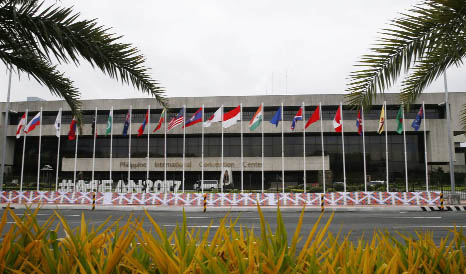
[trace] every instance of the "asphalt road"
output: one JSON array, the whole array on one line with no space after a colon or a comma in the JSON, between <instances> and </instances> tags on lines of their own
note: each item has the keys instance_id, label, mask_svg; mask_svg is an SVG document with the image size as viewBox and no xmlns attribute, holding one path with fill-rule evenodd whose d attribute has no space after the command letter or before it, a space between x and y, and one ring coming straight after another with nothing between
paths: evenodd
<instances>
[{"instance_id":1,"label":"asphalt road","mask_svg":"<svg viewBox=\"0 0 466 274\"><path fill-rule=\"evenodd\" d=\"M466 228L466 212L401 212L336 212L329 231L335 234L341 231L344 236L350 232L349 240L355 241L363 235L367 240L375 230L386 230L393 233L397 231L413 235L415 231L432 231L435 240L438 244L441 238L446 236L449 230L453 229L455 225L459 228ZM124 221L131 214L136 217L144 215L142 211L129 212L121 211L59 210L60 215L64 216L70 226L75 227L80 224L81 214L84 213L89 225L99 225L110 216L115 220L122 216ZM187 223L189 228L197 228L204 230L212 222L212 231L209 235L212 237L221 220L226 214L222 212L187 212ZM168 233L172 232L176 226L182 222L182 212L164 211L157 212L151 211L151 215L160 226L166 229ZM240 224L249 228L254 228L255 234L260 235L260 220L257 212L231 212L230 217L235 218L239 217L238 228ZM281 212L290 240L295 231L300 212ZM301 235L306 236L316 221L320 213L316 212L305 212ZM276 225L276 212L264 212L265 218L274 232ZM44 222L54 211L41 209L37 217L40 224ZM323 224L327 221L331 213L326 211L323 220ZM15 209L15 213L21 216L25 210ZM11 218L8 218L7 227L14 225ZM151 225L147 220L143 226L149 230ZM3 215L3 208L0 212Z\"/></svg>"}]
</instances>

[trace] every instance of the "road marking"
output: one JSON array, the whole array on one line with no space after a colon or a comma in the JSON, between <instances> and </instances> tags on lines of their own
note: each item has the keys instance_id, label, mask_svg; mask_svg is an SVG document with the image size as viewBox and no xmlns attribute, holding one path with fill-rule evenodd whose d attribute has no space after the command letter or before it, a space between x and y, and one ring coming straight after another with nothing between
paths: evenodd
<instances>
[{"instance_id":1,"label":"road marking","mask_svg":"<svg viewBox=\"0 0 466 274\"><path fill-rule=\"evenodd\" d=\"M203 219L212 218L214 217L210 217L198 216L194 216L190 217L185 217L188 219Z\"/></svg>"},{"instance_id":2,"label":"road marking","mask_svg":"<svg viewBox=\"0 0 466 274\"><path fill-rule=\"evenodd\" d=\"M406 228L456 228L466 228L466 225L458 226L438 226L426 225L422 226L423 225L419 226L402 226L394 227L395 229Z\"/></svg>"},{"instance_id":3,"label":"road marking","mask_svg":"<svg viewBox=\"0 0 466 274\"><path fill-rule=\"evenodd\" d=\"M415 216L411 217L386 217L388 218L399 219L397 218L404 219L440 219L443 217L437 216L432 216L426 217L418 216Z\"/></svg>"},{"instance_id":4,"label":"road marking","mask_svg":"<svg viewBox=\"0 0 466 274\"><path fill-rule=\"evenodd\" d=\"M185 227L194 228L218 228L221 226L217 226L201 225L189 225ZM169 227L176 227L177 225L164 225L162 226ZM181 225L179 225L177 226L181 227Z\"/></svg>"}]
</instances>

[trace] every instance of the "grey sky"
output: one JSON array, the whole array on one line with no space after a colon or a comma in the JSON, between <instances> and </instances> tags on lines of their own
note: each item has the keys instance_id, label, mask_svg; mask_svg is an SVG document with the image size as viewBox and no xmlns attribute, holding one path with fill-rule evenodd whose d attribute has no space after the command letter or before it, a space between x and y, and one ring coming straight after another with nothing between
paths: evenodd
<instances>
[{"instance_id":1,"label":"grey sky","mask_svg":"<svg viewBox=\"0 0 466 274\"><path fill-rule=\"evenodd\" d=\"M195 1L189 0L159 1L61 0L61 6L75 6L85 19L97 18L100 24L110 27L119 35L124 35L123 41L131 43L138 47L147 58L147 65L152 68L152 75L166 88L168 97L181 96L257 95L272 92L272 74L274 94L297 94L344 93L346 78L359 57L366 52L377 36L377 32L388 25L389 20L419 1L408 0L296 1L237 0L233 1L219 0ZM111 79L83 62L80 67L68 66L61 67L82 92L82 99L147 97L135 89ZM47 89L22 74L20 79L14 75L12 87L12 101L24 100L28 96L37 96L47 99L57 100ZM465 67L458 69L449 69L448 74L450 91L466 91L464 77L466 71ZM6 100L7 74L3 64L0 69L0 100ZM443 83L437 80L427 91L443 91Z\"/></svg>"}]
</instances>

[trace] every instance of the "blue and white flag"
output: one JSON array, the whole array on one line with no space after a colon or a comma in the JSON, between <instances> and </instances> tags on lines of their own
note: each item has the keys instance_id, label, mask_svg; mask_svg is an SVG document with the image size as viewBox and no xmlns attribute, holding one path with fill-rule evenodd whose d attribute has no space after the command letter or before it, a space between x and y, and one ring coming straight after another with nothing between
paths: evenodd
<instances>
[{"instance_id":1,"label":"blue and white flag","mask_svg":"<svg viewBox=\"0 0 466 274\"><path fill-rule=\"evenodd\" d=\"M124 124L123 132L122 134L123 136L127 136L128 129L130 125L130 114L128 110Z\"/></svg>"},{"instance_id":2,"label":"blue and white flag","mask_svg":"<svg viewBox=\"0 0 466 274\"><path fill-rule=\"evenodd\" d=\"M277 111L273 117L270 122L271 123L275 125L277 126L275 127L278 127L278 123L281 121L282 111L282 107L280 106Z\"/></svg>"},{"instance_id":3,"label":"blue and white flag","mask_svg":"<svg viewBox=\"0 0 466 274\"><path fill-rule=\"evenodd\" d=\"M416 116L416 117L411 126L416 130L414 131L418 131L421 125L424 115L422 105L419 111Z\"/></svg>"}]
</instances>

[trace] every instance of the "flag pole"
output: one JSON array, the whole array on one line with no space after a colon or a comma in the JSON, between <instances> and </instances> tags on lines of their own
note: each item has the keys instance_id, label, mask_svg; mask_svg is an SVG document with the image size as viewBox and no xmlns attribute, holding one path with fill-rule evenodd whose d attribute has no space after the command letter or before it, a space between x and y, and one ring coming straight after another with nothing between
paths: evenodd
<instances>
[{"instance_id":1,"label":"flag pole","mask_svg":"<svg viewBox=\"0 0 466 274\"><path fill-rule=\"evenodd\" d=\"M165 187L167 179L167 141L167 125L168 113L168 109L166 109L164 120L165 133L164 134L164 185L163 189L165 193Z\"/></svg>"},{"instance_id":2,"label":"flag pole","mask_svg":"<svg viewBox=\"0 0 466 274\"><path fill-rule=\"evenodd\" d=\"M151 107L152 106L148 105L148 113L147 130L147 156L146 169L147 167L146 176L146 187L149 179L149 171L150 155L149 150L150 152L150 113Z\"/></svg>"},{"instance_id":3,"label":"flag pole","mask_svg":"<svg viewBox=\"0 0 466 274\"><path fill-rule=\"evenodd\" d=\"M344 134L344 125L343 112L342 103L340 102L341 119L342 133L342 143L343 161L343 166L344 184L344 190L345 194L347 192L346 175L345 157L345 151ZM345 203L346 205L346 201L345 199Z\"/></svg>"},{"instance_id":4,"label":"flag pole","mask_svg":"<svg viewBox=\"0 0 466 274\"><path fill-rule=\"evenodd\" d=\"M113 105L111 108L111 118L112 116L111 124L110 141L110 161L109 166L110 164L109 171L110 172L109 174L110 178L109 178L112 185L113 185L112 178L112 169L113 163L112 156L113 144L113 118L114 120L113 113Z\"/></svg>"},{"instance_id":5,"label":"flag pole","mask_svg":"<svg viewBox=\"0 0 466 274\"><path fill-rule=\"evenodd\" d=\"M128 186L130 185L130 181L131 167L131 137L132 129L131 131L132 123L132 105L130 105L130 109L129 126L129 141L128 158Z\"/></svg>"},{"instance_id":6,"label":"flag pole","mask_svg":"<svg viewBox=\"0 0 466 274\"><path fill-rule=\"evenodd\" d=\"M21 170L20 187L20 192L22 192L23 182L24 164L25 149L26 141L27 134L26 133L23 128L24 141L23 139L23 148L22 163ZM27 126L28 113L28 109L26 109L25 116L25 123Z\"/></svg>"},{"instance_id":7,"label":"flag pole","mask_svg":"<svg viewBox=\"0 0 466 274\"><path fill-rule=\"evenodd\" d=\"M361 110L362 126L363 147L363 157L364 175L364 191L367 192L367 170L366 155L365 136L365 125L364 114L364 110L363 106L361 106Z\"/></svg>"},{"instance_id":8,"label":"flag pole","mask_svg":"<svg viewBox=\"0 0 466 274\"><path fill-rule=\"evenodd\" d=\"M3 191L4 174L5 166L6 152L7 134L7 130L9 118L10 98L11 87L12 69L12 65L10 65L9 70L9 78L8 85L7 98L5 112L5 117L3 131L2 142L3 140L2 153L2 161L0 173L0 191Z\"/></svg>"},{"instance_id":9,"label":"flag pole","mask_svg":"<svg viewBox=\"0 0 466 274\"><path fill-rule=\"evenodd\" d=\"M95 163L95 150L96 144L97 126L97 106L95 109L94 127L94 132L91 134L95 135L93 137L93 151L92 168L91 185L93 189L94 183ZM93 190L94 192L94 189Z\"/></svg>"},{"instance_id":10,"label":"flag pole","mask_svg":"<svg viewBox=\"0 0 466 274\"><path fill-rule=\"evenodd\" d=\"M242 102L240 105L240 124L241 130L240 128L241 140L241 193L243 193L244 189L244 181L243 174L244 176L243 157L243 115Z\"/></svg>"},{"instance_id":11,"label":"flag pole","mask_svg":"<svg viewBox=\"0 0 466 274\"><path fill-rule=\"evenodd\" d=\"M73 188L75 193L76 191L76 178L77 160L77 151L79 135L79 127L77 124L75 135L76 135L75 142L75 156L74 167L73 182L74 188Z\"/></svg>"},{"instance_id":12,"label":"flag pole","mask_svg":"<svg viewBox=\"0 0 466 274\"><path fill-rule=\"evenodd\" d=\"M306 179L306 138L305 123L306 119L305 118L305 104L303 101L302 105L302 109L303 131L303 175L304 189L304 193L306 193L307 180Z\"/></svg>"},{"instance_id":13,"label":"flag pole","mask_svg":"<svg viewBox=\"0 0 466 274\"><path fill-rule=\"evenodd\" d=\"M405 126L405 120L404 109L404 105L402 105L402 114L403 124L402 122L403 130L404 148L404 152L405 172L406 190L407 193L409 191L408 184L408 176L407 159L406 141Z\"/></svg>"},{"instance_id":14,"label":"flag pole","mask_svg":"<svg viewBox=\"0 0 466 274\"><path fill-rule=\"evenodd\" d=\"M261 105L261 128L261 140L262 138L261 147L261 192L264 193L264 106L262 102Z\"/></svg>"},{"instance_id":15,"label":"flag pole","mask_svg":"<svg viewBox=\"0 0 466 274\"><path fill-rule=\"evenodd\" d=\"M321 137L322 163L322 167L323 185L323 193L327 192L326 191L326 185L325 166L325 162L324 147L323 128L323 122L321 101L319 104L320 127L321 133Z\"/></svg>"},{"instance_id":16,"label":"flag pole","mask_svg":"<svg viewBox=\"0 0 466 274\"><path fill-rule=\"evenodd\" d=\"M60 126L58 130L58 142L57 155L57 159L56 176L56 186L55 190L57 193L58 189L58 178L59 170L60 152L60 148L61 136L62 118L62 108L60 108L59 111L60 115L60 119L59 124Z\"/></svg>"},{"instance_id":17,"label":"flag pole","mask_svg":"<svg viewBox=\"0 0 466 274\"><path fill-rule=\"evenodd\" d=\"M42 124L42 106L40 109L40 116L39 133L39 140L38 157L38 164L37 181L37 191L39 191L40 172L40 163L41 157L40 159L41 151L41 142Z\"/></svg>"},{"instance_id":18,"label":"flag pole","mask_svg":"<svg viewBox=\"0 0 466 274\"><path fill-rule=\"evenodd\" d=\"M386 105L386 101L384 101L384 106L383 104L384 112L384 124L383 126L385 131L386 147L386 177L387 185L386 183L387 188L387 192L389 192L389 175L388 156L389 155L388 148L388 127L387 114Z\"/></svg>"},{"instance_id":19,"label":"flag pole","mask_svg":"<svg viewBox=\"0 0 466 274\"><path fill-rule=\"evenodd\" d=\"M185 125L186 119L186 105L183 105L183 155L182 172L182 190L183 194L185 190L185 144L186 124Z\"/></svg>"},{"instance_id":20,"label":"flag pole","mask_svg":"<svg viewBox=\"0 0 466 274\"><path fill-rule=\"evenodd\" d=\"M427 150L426 133L426 124L427 120L425 118L425 110L424 101L422 102L423 118L424 121L423 126L424 134L424 138L425 162L426 180L426 191L429 192L428 172L428 167Z\"/></svg>"},{"instance_id":21,"label":"flag pole","mask_svg":"<svg viewBox=\"0 0 466 274\"><path fill-rule=\"evenodd\" d=\"M224 119L224 107L222 104L221 109L222 107L221 114L221 168L220 166L221 172L220 183L221 189L221 193L223 193L223 176L222 178L223 172L224 152L224 147L223 149L224 141L223 139L224 137L223 123Z\"/></svg>"},{"instance_id":22,"label":"flag pole","mask_svg":"<svg viewBox=\"0 0 466 274\"><path fill-rule=\"evenodd\" d=\"M285 177L284 168L284 126L283 113L284 111L283 106L283 101L281 104L281 123L282 147L282 154L281 152L282 160L282 191L284 194L285 190L285 180L284 175Z\"/></svg>"},{"instance_id":23,"label":"flag pole","mask_svg":"<svg viewBox=\"0 0 466 274\"><path fill-rule=\"evenodd\" d=\"M202 105L202 114L201 133L201 158L202 156L201 163L201 193L204 193L204 154L204 105Z\"/></svg>"}]
</instances>

